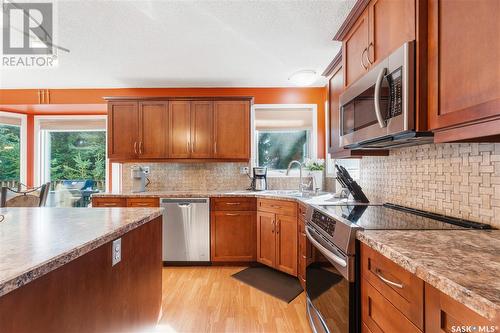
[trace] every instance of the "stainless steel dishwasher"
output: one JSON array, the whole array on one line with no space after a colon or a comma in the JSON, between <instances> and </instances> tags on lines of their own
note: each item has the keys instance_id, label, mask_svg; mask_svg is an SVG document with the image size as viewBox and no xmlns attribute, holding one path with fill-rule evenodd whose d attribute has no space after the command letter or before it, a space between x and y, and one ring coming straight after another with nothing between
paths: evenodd
<instances>
[{"instance_id":1,"label":"stainless steel dishwasher","mask_svg":"<svg viewBox=\"0 0 500 333\"><path fill-rule=\"evenodd\" d=\"M209 198L160 198L160 205L165 208L163 219L163 261L169 263L210 262L210 237L209 214Z\"/></svg>"}]
</instances>

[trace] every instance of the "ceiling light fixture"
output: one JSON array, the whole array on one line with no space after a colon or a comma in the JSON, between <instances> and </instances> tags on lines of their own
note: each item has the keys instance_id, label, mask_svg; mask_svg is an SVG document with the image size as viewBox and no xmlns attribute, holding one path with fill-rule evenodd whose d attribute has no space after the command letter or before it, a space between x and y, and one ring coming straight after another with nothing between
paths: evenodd
<instances>
[{"instance_id":1,"label":"ceiling light fixture","mask_svg":"<svg viewBox=\"0 0 500 333\"><path fill-rule=\"evenodd\" d=\"M312 70L301 70L294 73L289 77L289 81L298 86L309 86L313 84L317 79L317 75L316 71Z\"/></svg>"}]
</instances>

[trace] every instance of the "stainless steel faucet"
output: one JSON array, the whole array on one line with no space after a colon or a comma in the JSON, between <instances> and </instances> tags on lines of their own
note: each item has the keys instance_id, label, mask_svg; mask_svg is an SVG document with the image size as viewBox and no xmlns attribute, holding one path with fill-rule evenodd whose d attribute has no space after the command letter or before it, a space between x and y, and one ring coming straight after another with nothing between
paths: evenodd
<instances>
[{"instance_id":1,"label":"stainless steel faucet","mask_svg":"<svg viewBox=\"0 0 500 333\"><path fill-rule=\"evenodd\" d=\"M299 166L299 178L300 176L299 183L299 191L302 195L305 186L309 186L311 184L304 184L302 180L303 180L302 167L303 167L302 163L296 160L292 160L289 164L287 169L286 174L288 176L290 171L293 164L298 164Z\"/></svg>"}]
</instances>

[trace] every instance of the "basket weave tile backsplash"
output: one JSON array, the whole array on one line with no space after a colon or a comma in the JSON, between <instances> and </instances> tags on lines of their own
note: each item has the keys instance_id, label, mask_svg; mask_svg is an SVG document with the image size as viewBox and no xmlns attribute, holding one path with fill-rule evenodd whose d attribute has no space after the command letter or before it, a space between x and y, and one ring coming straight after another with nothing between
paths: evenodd
<instances>
[{"instance_id":1,"label":"basket weave tile backsplash","mask_svg":"<svg viewBox=\"0 0 500 333\"><path fill-rule=\"evenodd\" d=\"M371 199L376 198L382 201L400 204L416 208L480 222L487 223L500 229L500 144L478 143L470 144L433 144L392 150L389 157L365 157L361 160L360 169L360 183L367 196Z\"/></svg>"},{"instance_id":2,"label":"basket weave tile backsplash","mask_svg":"<svg viewBox=\"0 0 500 333\"><path fill-rule=\"evenodd\" d=\"M150 166L150 176L151 184L147 187L147 191L225 191L246 190L250 185L250 180L247 175L242 175L238 172L240 167L248 166L248 163L143 163ZM286 189L298 189L299 177L273 177L268 179L268 188L277 190ZM122 191L127 192L131 190L131 168L136 164L130 163L125 163L122 169Z\"/></svg>"}]
</instances>

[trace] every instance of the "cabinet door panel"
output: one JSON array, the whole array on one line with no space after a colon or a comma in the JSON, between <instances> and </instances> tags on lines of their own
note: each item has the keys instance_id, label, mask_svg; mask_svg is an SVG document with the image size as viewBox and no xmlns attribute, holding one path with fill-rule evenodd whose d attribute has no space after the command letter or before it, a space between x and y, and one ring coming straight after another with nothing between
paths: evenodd
<instances>
[{"instance_id":1,"label":"cabinet door panel","mask_svg":"<svg viewBox=\"0 0 500 333\"><path fill-rule=\"evenodd\" d=\"M263 212L257 212L257 261L268 266L274 267L276 254L276 246L275 233L276 229L275 220L275 214Z\"/></svg>"},{"instance_id":2,"label":"cabinet door panel","mask_svg":"<svg viewBox=\"0 0 500 333\"><path fill-rule=\"evenodd\" d=\"M256 213L248 211L217 211L212 213L211 230L211 261L255 261L256 257Z\"/></svg>"},{"instance_id":3,"label":"cabinet door panel","mask_svg":"<svg viewBox=\"0 0 500 333\"><path fill-rule=\"evenodd\" d=\"M250 159L250 147L249 143L250 139L250 103L247 101L216 101L214 104L214 129L215 137L214 148L215 152L214 157L222 159Z\"/></svg>"},{"instance_id":4,"label":"cabinet door panel","mask_svg":"<svg viewBox=\"0 0 500 333\"><path fill-rule=\"evenodd\" d=\"M351 31L343 42L343 66L345 75L344 80L344 85L347 87L368 70L362 65L368 66L369 64L366 59L367 55L365 50L368 46L369 43L368 16L367 10L358 20L357 22L353 27Z\"/></svg>"},{"instance_id":5,"label":"cabinet door panel","mask_svg":"<svg viewBox=\"0 0 500 333\"><path fill-rule=\"evenodd\" d=\"M139 103L140 119L140 132L139 157L144 158L166 158L168 154L168 111L168 102L158 102L153 101L149 102L143 102Z\"/></svg>"},{"instance_id":6,"label":"cabinet door panel","mask_svg":"<svg viewBox=\"0 0 500 333\"><path fill-rule=\"evenodd\" d=\"M286 273L297 276L297 269L298 257L297 253L298 237L298 231L297 218L283 215L276 215L276 268Z\"/></svg>"},{"instance_id":7,"label":"cabinet door panel","mask_svg":"<svg viewBox=\"0 0 500 333\"><path fill-rule=\"evenodd\" d=\"M169 146L169 158L189 158L190 154L191 117L190 101L171 101L169 104L169 131L170 135Z\"/></svg>"},{"instance_id":8,"label":"cabinet door panel","mask_svg":"<svg viewBox=\"0 0 500 333\"><path fill-rule=\"evenodd\" d=\"M191 154L191 158L212 158L214 148L213 139L213 102L197 101L191 103L191 143L192 147Z\"/></svg>"},{"instance_id":9,"label":"cabinet door panel","mask_svg":"<svg viewBox=\"0 0 500 333\"><path fill-rule=\"evenodd\" d=\"M430 129L441 129L500 115L500 39L498 35L500 31L500 21L495 13L500 12L500 2L496 0L462 1L441 0L430 0L428 7L429 16L428 32L429 36L428 49L428 104ZM500 134L500 130L484 126L488 133L476 127L471 133L465 133L461 129L457 139L469 139L480 136Z\"/></svg>"},{"instance_id":10,"label":"cabinet door panel","mask_svg":"<svg viewBox=\"0 0 500 333\"><path fill-rule=\"evenodd\" d=\"M108 104L108 158L134 158L138 152L139 130L139 120L138 103L134 102L114 102Z\"/></svg>"},{"instance_id":11,"label":"cabinet door panel","mask_svg":"<svg viewBox=\"0 0 500 333\"><path fill-rule=\"evenodd\" d=\"M370 29L370 40L369 55L371 63L376 63L383 59L406 42L415 39L415 0L373 0L370 5L369 9Z\"/></svg>"}]
</instances>

